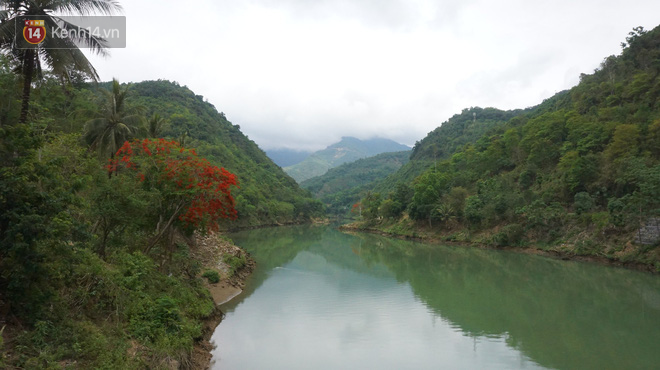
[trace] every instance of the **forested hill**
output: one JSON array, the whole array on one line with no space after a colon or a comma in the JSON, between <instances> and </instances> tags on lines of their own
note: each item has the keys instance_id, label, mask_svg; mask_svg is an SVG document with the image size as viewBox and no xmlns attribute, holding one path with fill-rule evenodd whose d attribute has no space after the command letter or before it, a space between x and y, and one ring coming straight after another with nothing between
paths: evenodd
<instances>
[{"instance_id":1,"label":"forested hill","mask_svg":"<svg viewBox=\"0 0 660 370\"><path fill-rule=\"evenodd\" d=\"M351 137L343 137L340 142L333 144L322 150L313 153L298 164L283 168L286 172L299 182L318 176L322 175L330 169L349 162L387 152L393 152L409 150L407 146L400 144L388 139L378 138L363 140Z\"/></svg>"},{"instance_id":2,"label":"forested hill","mask_svg":"<svg viewBox=\"0 0 660 370\"><path fill-rule=\"evenodd\" d=\"M504 111L493 108L486 108L475 107L464 110L460 113L453 116L434 130L421 140L415 143L410 157L410 161L396 172L385 179L372 184L373 191L384 193L394 190L397 185L408 183L438 162L450 157L454 152L469 143L473 143L489 130L502 124L514 117L530 110L520 110Z\"/></svg>"},{"instance_id":3,"label":"forested hill","mask_svg":"<svg viewBox=\"0 0 660 370\"><path fill-rule=\"evenodd\" d=\"M322 216L322 208L319 202L313 200L308 192L301 189L293 179L283 172L281 168L272 162L260 148L240 131L240 126L231 124L223 113L219 113L212 104L205 102L202 96L196 95L189 89L174 82L160 80L142 82L130 85L129 89L130 97L134 104L144 106L147 110L147 117L156 112L168 121L161 134L166 137L180 138L185 135L183 139L186 145L197 149L200 154L237 175L240 188L234 191L239 218L231 224L242 226L250 226L308 220L312 216L317 217Z\"/></svg>"},{"instance_id":4,"label":"forested hill","mask_svg":"<svg viewBox=\"0 0 660 370\"><path fill-rule=\"evenodd\" d=\"M303 181L300 186L311 191L325 203L329 213L346 216L352 205L368 192L386 194L398 190L400 194L410 193L405 187L421 174L439 162L448 158L457 150L469 143L473 143L485 133L495 127L505 124L508 120L533 109L522 110L504 111L498 109L473 107L455 115L431 132L424 138L416 143L412 151L398 152L397 158L404 153L409 153L410 159L392 161L393 156L373 157L340 166L321 176ZM338 183L337 179L340 172L349 178L340 189L333 184ZM364 176L357 184L354 178L362 170L368 171L372 176ZM321 194L316 193L322 188L338 189L331 191L325 191ZM402 207L399 203L394 207Z\"/></svg>"},{"instance_id":5,"label":"forested hill","mask_svg":"<svg viewBox=\"0 0 660 370\"><path fill-rule=\"evenodd\" d=\"M413 181L408 181L405 186L412 190L412 197L399 197L397 192L374 194L363 200L364 216L371 223L384 225L398 219L402 214L385 213L381 206L383 199L398 203L413 222L401 220L396 230L414 233L424 230L456 239L478 241L500 245L545 245L560 252L604 256L619 260L633 260L660 265L660 257L653 240L637 240L641 236L653 234L638 231L640 227L648 228L660 214L660 26L649 32L637 27L627 38L621 55L607 57L593 74L582 74L578 85L547 100L534 109L491 127L472 142L462 146L440 145L435 152L423 144L442 132L444 125L415 147L412 157L430 159L438 153L437 162ZM448 156L442 160L440 152ZM464 121L469 122L469 113Z\"/></svg>"},{"instance_id":6,"label":"forested hill","mask_svg":"<svg viewBox=\"0 0 660 370\"><path fill-rule=\"evenodd\" d=\"M343 216L350 210L352 205L360 199L366 191L370 190L375 182L382 180L396 171L409 161L410 151L403 151L399 152L389 152L347 163L331 169L323 175L302 182L301 187L310 191L326 205L326 209L329 214Z\"/></svg>"}]
</instances>

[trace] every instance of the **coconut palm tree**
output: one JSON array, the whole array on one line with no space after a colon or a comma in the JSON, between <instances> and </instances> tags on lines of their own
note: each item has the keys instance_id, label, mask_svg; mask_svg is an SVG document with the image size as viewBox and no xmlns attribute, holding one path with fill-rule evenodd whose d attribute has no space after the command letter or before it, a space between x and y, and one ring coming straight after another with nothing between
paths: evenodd
<instances>
[{"instance_id":1,"label":"coconut palm tree","mask_svg":"<svg viewBox=\"0 0 660 370\"><path fill-rule=\"evenodd\" d=\"M112 158L119 148L126 141L136 134L138 130L143 124L144 120L143 115L144 111L144 107L127 107L125 103L128 92L128 87L122 88L117 80L113 78L111 91L106 90L102 90L105 96L106 103L101 116L87 122L85 138L91 149L98 151L100 155L104 157L109 155Z\"/></svg>"},{"instance_id":2,"label":"coconut palm tree","mask_svg":"<svg viewBox=\"0 0 660 370\"><path fill-rule=\"evenodd\" d=\"M166 123L165 119L161 117L158 113L154 113L148 122L147 131L147 136L151 138L157 138L161 137L163 129Z\"/></svg>"},{"instance_id":3,"label":"coconut palm tree","mask_svg":"<svg viewBox=\"0 0 660 370\"><path fill-rule=\"evenodd\" d=\"M105 39L93 35L87 30L78 27L53 14L85 16L95 14L111 15L122 10L121 6L114 0L0 0L0 50L12 56L18 63L16 71L23 79L23 86L21 112L19 122L23 123L27 121L31 89L33 78L41 76L42 64L46 66L56 75L66 80L73 71L78 71L94 81L98 81L98 75L94 67L76 45L77 42L89 48L92 52L102 55L107 55L107 43ZM24 49L19 49L15 47L16 30L24 27L16 27L20 16L35 16L45 21L46 29L59 28L77 31L75 38L66 38L48 37L41 43L32 48Z\"/></svg>"}]
</instances>

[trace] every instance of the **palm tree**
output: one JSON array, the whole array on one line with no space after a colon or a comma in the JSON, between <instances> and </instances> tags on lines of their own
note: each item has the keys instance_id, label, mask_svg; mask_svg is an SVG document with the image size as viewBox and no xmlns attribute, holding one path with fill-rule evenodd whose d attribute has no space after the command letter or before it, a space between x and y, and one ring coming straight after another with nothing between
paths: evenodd
<instances>
[{"instance_id":1,"label":"palm tree","mask_svg":"<svg viewBox=\"0 0 660 370\"><path fill-rule=\"evenodd\" d=\"M107 43L105 39L92 35L88 30L80 29L74 25L53 14L76 15L84 16L98 13L106 15L111 15L122 10L121 6L114 0L0 0L0 50L9 54L19 63L16 72L23 77L23 86L21 112L19 121L24 124L27 120L32 82L34 77L41 77L42 62L56 75L67 81L72 72L77 71L83 73L87 77L97 82L98 75L95 69L81 51L76 47L76 42L81 43L87 47L93 52L102 55L107 55ZM77 31L77 37L67 38L47 37L44 41L33 48L25 49L17 49L14 44L16 33L18 20L20 16L35 16L45 21L46 29L59 28Z\"/></svg>"},{"instance_id":2,"label":"palm tree","mask_svg":"<svg viewBox=\"0 0 660 370\"><path fill-rule=\"evenodd\" d=\"M154 113L148 122L147 131L147 136L151 138L159 138L161 135L166 122L158 113Z\"/></svg>"},{"instance_id":3,"label":"palm tree","mask_svg":"<svg viewBox=\"0 0 660 370\"><path fill-rule=\"evenodd\" d=\"M87 122L85 138L91 149L97 150L102 157L108 155L112 158L121 145L135 134L143 122L144 107L126 107L125 103L128 91L128 87L122 89L118 81L113 78L111 91L106 90L102 90L106 97L106 105L102 112L102 116L91 120Z\"/></svg>"}]
</instances>

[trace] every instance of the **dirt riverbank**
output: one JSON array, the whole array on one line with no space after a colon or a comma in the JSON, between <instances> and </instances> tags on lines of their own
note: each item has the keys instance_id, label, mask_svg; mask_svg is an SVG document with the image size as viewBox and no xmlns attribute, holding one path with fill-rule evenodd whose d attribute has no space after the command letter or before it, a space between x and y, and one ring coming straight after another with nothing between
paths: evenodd
<instances>
[{"instance_id":1,"label":"dirt riverbank","mask_svg":"<svg viewBox=\"0 0 660 370\"><path fill-rule=\"evenodd\" d=\"M203 336L196 344L193 351L193 369L209 369L212 356L211 352L215 347L210 341L216 328L224 316L218 306L229 301L241 293L247 279L253 270L256 264L249 254L233 244L227 239L218 234L213 234L206 236L199 236L195 238L194 258L202 263L202 272L209 271L216 271L220 277L220 281L216 283L211 283L205 278L205 284L208 289L215 304L215 311L203 322ZM229 255L245 261L245 264L237 268L233 267L226 261Z\"/></svg>"}]
</instances>

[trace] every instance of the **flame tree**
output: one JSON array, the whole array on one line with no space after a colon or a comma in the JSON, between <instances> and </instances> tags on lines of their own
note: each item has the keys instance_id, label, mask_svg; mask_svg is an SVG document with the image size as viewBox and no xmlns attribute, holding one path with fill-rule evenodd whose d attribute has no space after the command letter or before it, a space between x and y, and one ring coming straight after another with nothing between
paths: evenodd
<instances>
[{"instance_id":1,"label":"flame tree","mask_svg":"<svg viewBox=\"0 0 660 370\"><path fill-rule=\"evenodd\" d=\"M120 174L124 176L135 176L146 190L159 193L158 201L153 210L156 221L154 233L144 250L147 254L163 237L168 236L168 243L170 247L174 231L178 228L188 231L199 230L217 230L220 219L237 219L237 213L231 191L231 186L238 187L236 176L223 168L213 165L207 160L198 156L194 149L188 149L181 146L175 141L143 139L143 140L126 141L106 166L110 174Z\"/></svg>"}]
</instances>

